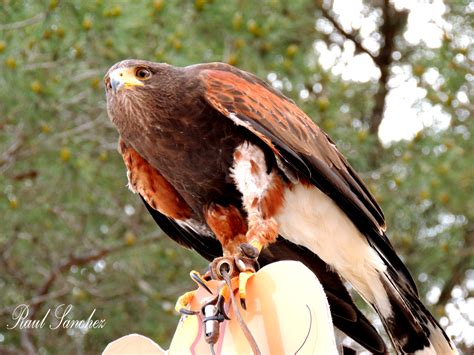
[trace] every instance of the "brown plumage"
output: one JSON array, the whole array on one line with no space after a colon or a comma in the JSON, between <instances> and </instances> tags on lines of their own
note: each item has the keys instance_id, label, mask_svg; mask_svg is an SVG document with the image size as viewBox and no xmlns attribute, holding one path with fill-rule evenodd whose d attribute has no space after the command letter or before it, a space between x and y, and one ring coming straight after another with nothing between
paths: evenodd
<instances>
[{"instance_id":1,"label":"brown plumage","mask_svg":"<svg viewBox=\"0 0 474 355\"><path fill-rule=\"evenodd\" d=\"M385 353L385 345L375 330L355 306L342 281L341 276L351 283L379 313L397 351L412 352L423 349L451 349L451 344L435 320L418 299L416 287L408 271L396 254L385 234L384 215L373 197L328 136L302 111L290 100L253 75L221 63L200 64L183 68L137 60L126 60L111 67L105 77L108 113L121 136L123 157L128 169L131 188L141 196L154 219L170 237L211 260L223 254L235 254L239 243L248 242L263 246L258 260L262 265L279 260L290 259L302 261L317 275L326 291L335 325L372 352Z\"/></svg>"},{"instance_id":2,"label":"brown plumage","mask_svg":"<svg viewBox=\"0 0 474 355\"><path fill-rule=\"evenodd\" d=\"M193 213L190 207L172 185L153 167L132 148L127 146L122 139L119 143L119 148L126 166L131 190L141 195L152 208L169 217L179 220L184 220L192 217Z\"/></svg>"}]
</instances>

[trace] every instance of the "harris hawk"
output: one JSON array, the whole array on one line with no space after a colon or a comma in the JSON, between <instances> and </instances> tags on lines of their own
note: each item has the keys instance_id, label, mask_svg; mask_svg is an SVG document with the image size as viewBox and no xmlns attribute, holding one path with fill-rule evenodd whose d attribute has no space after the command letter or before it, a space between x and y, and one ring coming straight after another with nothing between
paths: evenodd
<instances>
[{"instance_id":1,"label":"harris hawk","mask_svg":"<svg viewBox=\"0 0 474 355\"><path fill-rule=\"evenodd\" d=\"M327 296L335 326L374 353L384 353L388 350L378 333L355 305L344 283L346 281L377 311L397 353L455 353L456 349L435 319L420 301L414 281L387 238L383 212L360 178L329 137L292 101L252 74L223 63L210 63L181 67L139 60L124 60L112 66L105 76L108 115L120 134L119 149L126 164L130 190L140 195L148 210L162 230L181 245L193 249L210 261L222 256L234 257L237 262L250 259L263 265L280 260L299 260L314 272L322 284Z\"/></svg>"}]
</instances>

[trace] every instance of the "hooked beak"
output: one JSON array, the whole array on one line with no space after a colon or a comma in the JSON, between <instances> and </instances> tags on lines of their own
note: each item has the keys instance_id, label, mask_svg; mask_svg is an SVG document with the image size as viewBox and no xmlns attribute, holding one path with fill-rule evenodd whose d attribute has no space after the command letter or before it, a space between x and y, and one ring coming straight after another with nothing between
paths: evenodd
<instances>
[{"instance_id":1,"label":"hooked beak","mask_svg":"<svg viewBox=\"0 0 474 355\"><path fill-rule=\"evenodd\" d=\"M141 86L145 85L139 80L135 76L135 68L119 68L112 71L109 75L111 87L115 94L123 88L129 88L135 86Z\"/></svg>"}]
</instances>

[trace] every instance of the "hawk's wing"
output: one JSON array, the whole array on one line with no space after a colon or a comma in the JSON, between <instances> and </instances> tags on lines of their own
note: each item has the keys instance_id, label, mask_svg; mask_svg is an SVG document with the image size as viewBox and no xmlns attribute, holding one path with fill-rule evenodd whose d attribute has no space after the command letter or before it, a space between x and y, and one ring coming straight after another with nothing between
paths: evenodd
<instances>
[{"instance_id":1,"label":"hawk's wing","mask_svg":"<svg viewBox=\"0 0 474 355\"><path fill-rule=\"evenodd\" d=\"M121 139L119 145L120 151L126 165L130 188L140 196L148 211L158 225L171 239L188 248L193 249L209 261L222 255L222 248L220 243L214 236L199 232L189 227L190 220L194 222L190 225L199 223L192 219L192 211L179 194L164 177L134 150ZM317 256L307 249L296 245L282 238L278 238L278 240L263 251L259 258L259 262L263 265L280 260L289 259L301 261L317 275L326 292L335 326L374 353L385 353L385 344L377 332L363 314L358 310L339 276L333 271Z\"/></svg>"},{"instance_id":2,"label":"hawk's wing","mask_svg":"<svg viewBox=\"0 0 474 355\"><path fill-rule=\"evenodd\" d=\"M358 310L339 276L334 272L318 257L306 248L298 246L280 237L277 241L264 250L259 257L259 262L262 266L281 260L299 260L315 273L323 286L327 296L334 324L339 329L350 336L360 344L372 352L377 353L385 353L386 349L383 341L368 319ZM173 219L168 217L151 207L142 196L142 200L153 218L160 228L172 239L185 247L193 249L209 261L222 255L222 248L217 239L208 237L181 226Z\"/></svg>"},{"instance_id":3,"label":"hawk's wing","mask_svg":"<svg viewBox=\"0 0 474 355\"><path fill-rule=\"evenodd\" d=\"M220 243L216 238L198 233L182 226L175 220L161 213L149 205L145 199L140 195L141 198L151 216L164 233L176 242L187 248L194 250L207 260L210 261L217 257L222 256L222 247Z\"/></svg>"},{"instance_id":4,"label":"hawk's wing","mask_svg":"<svg viewBox=\"0 0 474 355\"><path fill-rule=\"evenodd\" d=\"M314 185L333 199L352 221L384 260L396 270L399 275L403 275L404 283L416 292L416 287L408 271L396 254L385 234L385 220L381 209L362 181L326 134L300 109L290 100L277 92L266 83L253 75L220 63L213 63L187 67L200 79L205 101L236 124L246 127L270 147L280 159L293 168L300 177Z\"/></svg>"},{"instance_id":5,"label":"hawk's wing","mask_svg":"<svg viewBox=\"0 0 474 355\"><path fill-rule=\"evenodd\" d=\"M132 147L127 144L121 137L119 143L119 149L127 169L127 174L130 189L139 195L155 221L165 233L178 243L184 246L195 250L206 259L211 260L218 256L222 256L222 248L218 240L212 235L196 232L193 227L199 229L199 223L193 217L193 211L182 197L171 184Z\"/></svg>"}]
</instances>

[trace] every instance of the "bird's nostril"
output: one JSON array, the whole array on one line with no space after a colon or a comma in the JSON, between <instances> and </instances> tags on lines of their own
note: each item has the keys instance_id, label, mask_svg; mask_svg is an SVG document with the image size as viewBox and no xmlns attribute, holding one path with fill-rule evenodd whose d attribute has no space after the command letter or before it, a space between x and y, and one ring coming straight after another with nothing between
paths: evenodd
<instances>
[{"instance_id":1,"label":"bird's nostril","mask_svg":"<svg viewBox=\"0 0 474 355\"><path fill-rule=\"evenodd\" d=\"M111 87L112 89L115 93L119 91L124 85L124 84L121 80L116 78L112 78L110 84L111 82Z\"/></svg>"}]
</instances>

